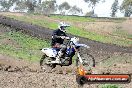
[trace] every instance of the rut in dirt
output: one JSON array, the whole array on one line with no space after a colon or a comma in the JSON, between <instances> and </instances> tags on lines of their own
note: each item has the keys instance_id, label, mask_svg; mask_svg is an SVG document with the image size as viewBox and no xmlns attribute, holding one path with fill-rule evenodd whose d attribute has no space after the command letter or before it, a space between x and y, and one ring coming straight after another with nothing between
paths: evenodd
<instances>
[{"instance_id":1,"label":"rut in dirt","mask_svg":"<svg viewBox=\"0 0 132 88\"><path fill-rule=\"evenodd\" d=\"M15 31L20 31L24 33L32 36L35 37L43 39L46 39L51 40L52 30L48 28L42 27L35 25L31 24L21 21L16 20L8 17L2 16L0 16L0 24L2 24L8 26L12 28L14 28ZM132 47L126 47L109 44L99 42L95 41L85 38L77 36L75 36L80 38L80 42L88 45L91 47L90 49L92 52L99 51L110 53L118 52L127 53L132 53ZM67 34L72 37L76 35Z\"/></svg>"}]
</instances>

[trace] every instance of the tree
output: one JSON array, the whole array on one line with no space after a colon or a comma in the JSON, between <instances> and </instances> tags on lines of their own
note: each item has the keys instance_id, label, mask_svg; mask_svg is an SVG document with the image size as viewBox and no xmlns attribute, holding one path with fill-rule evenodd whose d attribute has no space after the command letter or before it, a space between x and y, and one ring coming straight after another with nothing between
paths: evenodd
<instances>
[{"instance_id":1,"label":"tree","mask_svg":"<svg viewBox=\"0 0 132 88\"><path fill-rule=\"evenodd\" d=\"M16 3L16 5L14 9L14 10L18 10L19 12L23 12L28 9L27 5L26 4L26 0L20 0L22 1L18 0Z\"/></svg>"},{"instance_id":2,"label":"tree","mask_svg":"<svg viewBox=\"0 0 132 88\"><path fill-rule=\"evenodd\" d=\"M72 7L69 11L69 13L73 14L71 15L76 15L80 13L82 14L83 13L82 10L83 9L81 9L75 5L75 6Z\"/></svg>"},{"instance_id":3,"label":"tree","mask_svg":"<svg viewBox=\"0 0 132 88\"><path fill-rule=\"evenodd\" d=\"M42 1L43 0L39 0L40 5Z\"/></svg>"},{"instance_id":4,"label":"tree","mask_svg":"<svg viewBox=\"0 0 132 88\"><path fill-rule=\"evenodd\" d=\"M28 10L28 12L34 12L36 6L36 2L38 1L35 0L27 0L26 3Z\"/></svg>"},{"instance_id":5,"label":"tree","mask_svg":"<svg viewBox=\"0 0 132 88\"><path fill-rule=\"evenodd\" d=\"M114 3L113 3L111 8L112 10L111 16L114 17L115 17L116 13L117 12L119 7L118 5L118 3L119 5L118 0L115 0Z\"/></svg>"},{"instance_id":6,"label":"tree","mask_svg":"<svg viewBox=\"0 0 132 88\"><path fill-rule=\"evenodd\" d=\"M63 2L60 6L59 4L59 9L62 15L63 13L65 16L65 11L70 9L71 7L67 2Z\"/></svg>"},{"instance_id":7,"label":"tree","mask_svg":"<svg viewBox=\"0 0 132 88\"><path fill-rule=\"evenodd\" d=\"M85 15L85 16L92 17L98 17L98 15L93 13L93 11L89 11L91 12L87 12Z\"/></svg>"},{"instance_id":8,"label":"tree","mask_svg":"<svg viewBox=\"0 0 132 88\"><path fill-rule=\"evenodd\" d=\"M129 5L126 9L125 12L124 16L126 17L130 17L132 13L132 6Z\"/></svg>"},{"instance_id":9,"label":"tree","mask_svg":"<svg viewBox=\"0 0 132 88\"><path fill-rule=\"evenodd\" d=\"M5 11L9 11L10 9L17 0L1 0L0 2L0 6L2 6L2 9L0 10Z\"/></svg>"},{"instance_id":10,"label":"tree","mask_svg":"<svg viewBox=\"0 0 132 88\"><path fill-rule=\"evenodd\" d=\"M89 13L88 11L85 15L85 16L92 17L93 13L91 10Z\"/></svg>"},{"instance_id":11,"label":"tree","mask_svg":"<svg viewBox=\"0 0 132 88\"><path fill-rule=\"evenodd\" d=\"M55 12L56 10L57 4L56 6L56 1L54 0L50 0L52 1L43 1L41 5L40 3L36 8L36 11L37 13L41 13L46 15L50 15L50 14Z\"/></svg>"},{"instance_id":12,"label":"tree","mask_svg":"<svg viewBox=\"0 0 132 88\"><path fill-rule=\"evenodd\" d=\"M123 12L124 12L124 16L126 17L130 17L132 14L132 0L124 0L121 6L120 10Z\"/></svg>"},{"instance_id":13,"label":"tree","mask_svg":"<svg viewBox=\"0 0 132 88\"><path fill-rule=\"evenodd\" d=\"M35 0L17 0L15 10L20 10L21 12L27 10L29 11L27 12L34 12L35 8L37 5L37 1Z\"/></svg>"},{"instance_id":14,"label":"tree","mask_svg":"<svg viewBox=\"0 0 132 88\"><path fill-rule=\"evenodd\" d=\"M97 3L100 3L98 2L102 0L83 0L89 4L89 7L92 6L93 13L94 15L94 10Z\"/></svg>"}]
</instances>

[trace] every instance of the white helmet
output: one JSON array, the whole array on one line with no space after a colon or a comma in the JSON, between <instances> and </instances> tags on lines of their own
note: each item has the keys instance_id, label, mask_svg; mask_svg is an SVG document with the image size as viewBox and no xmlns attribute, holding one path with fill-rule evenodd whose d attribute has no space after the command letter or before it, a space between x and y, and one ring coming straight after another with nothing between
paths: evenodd
<instances>
[{"instance_id":1,"label":"white helmet","mask_svg":"<svg viewBox=\"0 0 132 88\"><path fill-rule=\"evenodd\" d=\"M58 27L61 31L65 31L66 26L67 27L70 27L70 25L63 22L60 22L58 26Z\"/></svg>"}]
</instances>

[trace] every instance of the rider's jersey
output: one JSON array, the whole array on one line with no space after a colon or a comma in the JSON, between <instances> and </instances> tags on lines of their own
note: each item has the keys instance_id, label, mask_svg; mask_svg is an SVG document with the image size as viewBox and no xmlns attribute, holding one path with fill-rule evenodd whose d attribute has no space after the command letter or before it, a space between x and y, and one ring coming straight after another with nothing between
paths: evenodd
<instances>
[{"instance_id":1,"label":"rider's jersey","mask_svg":"<svg viewBox=\"0 0 132 88\"><path fill-rule=\"evenodd\" d=\"M54 31L53 30L52 39L51 46L54 46L56 43L63 44L64 40L64 39L56 37L59 36L68 36L64 33L66 32L64 32L59 29L58 29Z\"/></svg>"}]
</instances>

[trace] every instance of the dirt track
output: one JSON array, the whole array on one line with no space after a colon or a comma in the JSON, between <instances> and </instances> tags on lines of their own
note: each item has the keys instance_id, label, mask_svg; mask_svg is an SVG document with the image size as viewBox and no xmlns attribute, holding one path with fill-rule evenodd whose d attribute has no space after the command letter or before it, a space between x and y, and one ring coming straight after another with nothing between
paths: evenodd
<instances>
[{"instance_id":1,"label":"dirt track","mask_svg":"<svg viewBox=\"0 0 132 88\"><path fill-rule=\"evenodd\" d=\"M12 57L7 56L0 54L0 88L78 88L78 86L76 82L75 72L72 72L74 68L74 66L64 67L59 67L55 69L54 69L52 73L46 73L40 70L39 63L32 63L24 60L16 59L15 59ZM100 62L105 63L102 61L107 61L107 59L109 63L109 59L114 56L118 56L128 58L128 60L120 63L121 62L114 62L114 65L109 67L110 66L100 66L100 63L95 69L94 67L93 72L98 73L131 73L132 75L132 69L131 71L132 65L131 66L132 54L132 48L122 47L114 45L107 44L101 43L94 41L82 38L79 40L84 43L89 45L91 48L89 52L95 57L96 61L96 62ZM50 30L46 28L38 27L39 26L29 24L12 19L0 16L0 23L17 29L13 30L16 31L21 31L24 33L40 38L50 39L51 37L52 30ZM82 88L98 88L98 84L87 85L87 84ZM124 88L131 88L132 84L132 83L128 84L122 84L120 85ZM0 30L4 29L5 28L0 28ZM82 51L85 52L87 51ZM70 69L70 74L69 72Z\"/></svg>"},{"instance_id":2,"label":"dirt track","mask_svg":"<svg viewBox=\"0 0 132 88\"><path fill-rule=\"evenodd\" d=\"M74 88L78 87L77 86L75 79L75 75L70 74L66 75L65 75L61 73L57 73L56 71L56 75L54 71L54 73L45 73L39 69L39 64L37 63L31 63L27 61L16 59L14 59L10 57L3 55L0 54L0 88L61 88L66 86L68 87L69 85L69 87L73 86ZM68 82L69 80L73 80L69 82Z\"/></svg>"},{"instance_id":3,"label":"dirt track","mask_svg":"<svg viewBox=\"0 0 132 88\"><path fill-rule=\"evenodd\" d=\"M23 60L18 59L14 59L11 57L10 57L3 55L0 54L0 88L98 88L99 84L89 84L91 85L86 84L82 87L79 87L77 83L76 84L76 79L75 72L71 72L74 70L73 66L65 67L59 67L59 66L52 71L52 73L46 73L41 70L38 63L33 63ZM98 67L92 70L97 71L105 73L126 73L124 74L132 72L131 67L132 69L132 66L129 64L124 65L120 64L115 65L117 66L109 67ZM121 88L131 88L132 84L132 83L128 83L130 84L121 84L119 85L123 87Z\"/></svg>"}]
</instances>

